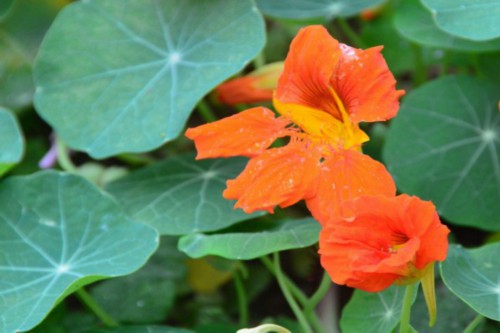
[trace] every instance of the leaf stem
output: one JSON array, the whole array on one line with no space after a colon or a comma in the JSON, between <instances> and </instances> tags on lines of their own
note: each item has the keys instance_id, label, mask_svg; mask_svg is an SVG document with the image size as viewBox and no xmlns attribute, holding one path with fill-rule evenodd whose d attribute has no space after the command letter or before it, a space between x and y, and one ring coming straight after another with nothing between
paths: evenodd
<instances>
[{"instance_id":1,"label":"leaf stem","mask_svg":"<svg viewBox=\"0 0 500 333\"><path fill-rule=\"evenodd\" d=\"M464 333L473 333L479 325L483 322L485 318L480 314L478 314L473 320L465 329L463 332Z\"/></svg>"},{"instance_id":2,"label":"leaf stem","mask_svg":"<svg viewBox=\"0 0 500 333\"><path fill-rule=\"evenodd\" d=\"M403 301L403 305L402 310L400 322L400 328L399 333L409 333L411 332L410 321L411 313L411 309L413 298L413 294L415 286L419 284L415 283L412 283L414 284L411 284L406 287Z\"/></svg>"},{"instance_id":3,"label":"leaf stem","mask_svg":"<svg viewBox=\"0 0 500 333\"><path fill-rule=\"evenodd\" d=\"M361 48L365 48L367 47L365 43L362 39L351 27L345 19L346 18L338 17L337 16L336 20L338 24L342 31L356 47Z\"/></svg>"},{"instance_id":4,"label":"leaf stem","mask_svg":"<svg viewBox=\"0 0 500 333\"><path fill-rule=\"evenodd\" d=\"M239 316L239 324L243 327L248 326L248 319L249 315L248 310L248 302L246 292L243 283L242 279L241 274L237 269L233 274L233 280L237 297L238 302Z\"/></svg>"},{"instance_id":5,"label":"leaf stem","mask_svg":"<svg viewBox=\"0 0 500 333\"><path fill-rule=\"evenodd\" d=\"M306 305L308 301L307 297L304 294L286 275L284 275L284 279L288 286L288 287L295 298L300 302L302 306ZM272 262L269 258L264 256L260 258L260 259L264 265L272 274L276 276L276 273L275 268Z\"/></svg>"},{"instance_id":6,"label":"leaf stem","mask_svg":"<svg viewBox=\"0 0 500 333\"><path fill-rule=\"evenodd\" d=\"M331 285L331 279L327 272L324 272L322 279L318 288L310 298L306 304L304 308L304 313L307 318L311 324L314 328L316 332L321 333L325 331L319 320L315 312L315 309L320 302L325 297L329 290Z\"/></svg>"},{"instance_id":7,"label":"leaf stem","mask_svg":"<svg viewBox=\"0 0 500 333\"><path fill-rule=\"evenodd\" d=\"M208 123L208 122L212 122L217 120L217 118L207 103L206 103L202 98L197 105L196 109L200 116Z\"/></svg>"},{"instance_id":8,"label":"leaf stem","mask_svg":"<svg viewBox=\"0 0 500 333\"><path fill-rule=\"evenodd\" d=\"M284 296L296 317L304 333L313 333L312 329L309 323L302 312L289 289L284 277L280 264L279 253L275 252L273 255L273 261L277 280L280 287Z\"/></svg>"},{"instance_id":9,"label":"leaf stem","mask_svg":"<svg viewBox=\"0 0 500 333\"><path fill-rule=\"evenodd\" d=\"M117 327L119 326L117 322L98 304L86 290L82 287L75 292L76 297L90 310L108 327Z\"/></svg>"},{"instance_id":10,"label":"leaf stem","mask_svg":"<svg viewBox=\"0 0 500 333\"><path fill-rule=\"evenodd\" d=\"M56 138L57 154L57 159L58 163L63 170L67 172L76 172L76 168L69 156L69 151L67 147L63 141L58 137Z\"/></svg>"}]
</instances>

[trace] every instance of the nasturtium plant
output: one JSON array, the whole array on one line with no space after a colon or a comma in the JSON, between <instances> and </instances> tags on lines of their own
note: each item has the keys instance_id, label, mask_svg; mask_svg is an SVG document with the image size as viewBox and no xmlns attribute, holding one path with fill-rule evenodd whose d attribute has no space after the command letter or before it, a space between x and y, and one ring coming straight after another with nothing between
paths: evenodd
<instances>
[{"instance_id":1,"label":"nasturtium plant","mask_svg":"<svg viewBox=\"0 0 500 333\"><path fill-rule=\"evenodd\" d=\"M360 332L387 333L441 332L496 333L499 318L498 254L500 230L500 43L497 1L440 0L0 0L0 333L240 333L291 332L295 333Z\"/></svg>"},{"instance_id":2,"label":"nasturtium plant","mask_svg":"<svg viewBox=\"0 0 500 333\"><path fill-rule=\"evenodd\" d=\"M241 232L228 232L211 235L201 234L197 233L184 236L179 240L179 248L191 257L197 258L209 255L217 255L228 259L245 260L253 259L276 252L291 249L303 248L317 243L318 234L320 227L317 222L310 218L304 219L273 222L271 226L267 228L260 226L260 230Z\"/></svg>"},{"instance_id":3,"label":"nasturtium plant","mask_svg":"<svg viewBox=\"0 0 500 333\"><path fill-rule=\"evenodd\" d=\"M0 199L2 211L0 215L0 245L1 249L0 264L2 275L0 286L0 320L2 332L26 331L40 322L54 306L66 296L87 284L104 278L129 274L141 266L156 249L158 238L156 231L150 227L131 220L124 214L114 200L87 181L77 176L47 171L23 177L15 177L6 180L0 184Z\"/></svg>"},{"instance_id":4,"label":"nasturtium plant","mask_svg":"<svg viewBox=\"0 0 500 333\"><path fill-rule=\"evenodd\" d=\"M478 41L489 40L496 38L500 38L500 27L498 23L500 19L500 3L497 1L484 1L480 2L473 0L453 1L455 0L420 0L431 12L438 27L448 33L464 38ZM465 26L463 22L469 23Z\"/></svg>"},{"instance_id":5,"label":"nasturtium plant","mask_svg":"<svg viewBox=\"0 0 500 333\"><path fill-rule=\"evenodd\" d=\"M130 174L108 185L106 189L115 196L124 209L135 219L153 226L162 234L169 235L180 235L198 232L204 232L222 229L238 222L251 218L252 216L244 213L240 210L233 209L234 202L222 199L222 192L225 186L225 180L236 176L244 166L244 159L233 159L229 161L220 160L214 160L195 162L193 154L186 154L177 156ZM253 216L263 215L257 213Z\"/></svg>"},{"instance_id":6,"label":"nasturtium plant","mask_svg":"<svg viewBox=\"0 0 500 333\"><path fill-rule=\"evenodd\" d=\"M145 1L131 0L88 0L71 4L60 13L46 36L36 60L34 77L36 86L35 105L40 115L51 124L70 147L84 151L96 158L103 158L125 152L141 152L156 148L180 134L191 112L201 98L219 83L243 68L263 47L264 39L263 20L250 0L200 2L196 0Z\"/></svg>"},{"instance_id":7,"label":"nasturtium plant","mask_svg":"<svg viewBox=\"0 0 500 333\"><path fill-rule=\"evenodd\" d=\"M452 223L470 226L488 230L499 230L500 203L500 114L497 109L500 98L500 85L495 83L467 76L450 76L438 79L423 86L409 94L401 107L400 114L390 126L384 151L385 160L400 190L432 200L442 215ZM435 96L429 98L430 93Z\"/></svg>"},{"instance_id":8,"label":"nasturtium plant","mask_svg":"<svg viewBox=\"0 0 500 333\"><path fill-rule=\"evenodd\" d=\"M21 160L24 149L24 139L15 116L8 110L0 107L0 176Z\"/></svg>"},{"instance_id":9,"label":"nasturtium plant","mask_svg":"<svg viewBox=\"0 0 500 333\"><path fill-rule=\"evenodd\" d=\"M500 300L499 296L500 286L498 276L500 269L500 259L498 255L500 248L500 243L492 243L479 248L467 250L459 246L454 246L450 248L450 252L446 262L440 265L442 278L444 282L453 293L475 310L484 316L500 322Z\"/></svg>"}]
</instances>

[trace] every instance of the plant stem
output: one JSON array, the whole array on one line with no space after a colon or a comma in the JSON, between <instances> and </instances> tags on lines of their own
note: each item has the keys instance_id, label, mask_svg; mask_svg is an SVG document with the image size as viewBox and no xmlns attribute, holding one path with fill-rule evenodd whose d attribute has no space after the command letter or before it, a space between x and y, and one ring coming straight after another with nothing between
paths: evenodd
<instances>
[{"instance_id":1,"label":"plant stem","mask_svg":"<svg viewBox=\"0 0 500 333\"><path fill-rule=\"evenodd\" d=\"M304 308L304 313L306 317L309 321L315 330L315 332L320 333L324 332L324 329L318 317L315 312L317 306L329 291L331 284L331 278L325 271L322 278L322 279L318 288L315 292L310 298L306 304Z\"/></svg>"},{"instance_id":2,"label":"plant stem","mask_svg":"<svg viewBox=\"0 0 500 333\"><path fill-rule=\"evenodd\" d=\"M244 327L248 326L248 319L249 315L248 310L248 302L246 293L240 273L237 269L233 274L233 280L235 287L237 297L238 301L239 317L239 322L240 326Z\"/></svg>"},{"instance_id":3,"label":"plant stem","mask_svg":"<svg viewBox=\"0 0 500 333\"><path fill-rule=\"evenodd\" d=\"M399 333L409 333L411 332L410 321L411 313L411 309L413 298L413 292L416 285L419 285L416 283L407 286L405 291L401 316L400 325L400 329Z\"/></svg>"},{"instance_id":4,"label":"plant stem","mask_svg":"<svg viewBox=\"0 0 500 333\"><path fill-rule=\"evenodd\" d=\"M463 332L464 333L473 333L478 326L483 322L485 318L480 314L478 314L471 323L467 326Z\"/></svg>"},{"instance_id":5,"label":"plant stem","mask_svg":"<svg viewBox=\"0 0 500 333\"><path fill-rule=\"evenodd\" d=\"M340 17L337 17L336 20L338 24L342 31L356 47L361 48L366 48L366 46L364 42L361 38L351 27L344 18Z\"/></svg>"},{"instance_id":6,"label":"plant stem","mask_svg":"<svg viewBox=\"0 0 500 333\"><path fill-rule=\"evenodd\" d=\"M73 172L77 171L75 166L72 162L69 156L69 152L68 149L62 140L61 141L59 137L56 138L57 154L57 159L58 163L63 170L67 172Z\"/></svg>"},{"instance_id":7,"label":"plant stem","mask_svg":"<svg viewBox=\"0 0 500 333\"><path fill-rule=\"evenodd\" d=\"M298 305L290 291L286 282L280 264L279 255L276 251L273 255L273 259L275 270L277 280L280 287L284 296L296 317L304 333L313 333L312 329Z\"/></svg>"},{"instance_id":8,"label":"plant stem","mask_svg":"<svg viewBox=\"0 0 500 333\"><path fill-rule=\"evenodd\" d=\"M415 87L417 87L425 82L427 78L427 75L425 66L422 53L422 50L420 46L414 43L410 43L413 52L414 60L415 72L414 70L413 83Z\"/></svg>"},{"instance_id":9,"label":"plant stem","mask_svg":"<svg viewBox=\"0 0 500 333\"><path fill-rule=\"evenodd\" d=\"M284 279L293 295L301 304L303 306L307 305L308 300L307 298L301 290L286 276L284 276ZM276 276L276 273L275 268L272 262L269 258L265 257L261 257L260 259L264 265L272 274Z\"/></svg>"},{"instance_id":10,"label":"plant stem","mask_svg":"<svg viewBox=\"0 0 500 333\"><path fill-rule=\"evenodd\" d=\"M325 296L327 293L330 287L331 283L331 279L329 275L325 272L323 275L320 285L313 295L310 298L306 306L305 307L305 311L312 310L314 310L316 307Z\"/></svg>"},{"instance_id":11,"label":"plant stem","mask_svg":"<svg viewBox=\"0 0 500 333\"><path fill-rule=\"evenodd\" d=\"M200 100L196 108L200 116L207 122L212 122L217 120L217 118L211 109L208 105L204 100Z\"/></svg>"},{"instance_id":12,"label":"plant stem","mask_svg":"<svg viewBox=\"0 0 500 333\"><path fill-rule=\"evenodd\" d=\"M86 290L82 287L75 292L75 294L80 301L90 310L108 327L119 327L118 323L98 304Z\"/></svg>"}]
</instances>

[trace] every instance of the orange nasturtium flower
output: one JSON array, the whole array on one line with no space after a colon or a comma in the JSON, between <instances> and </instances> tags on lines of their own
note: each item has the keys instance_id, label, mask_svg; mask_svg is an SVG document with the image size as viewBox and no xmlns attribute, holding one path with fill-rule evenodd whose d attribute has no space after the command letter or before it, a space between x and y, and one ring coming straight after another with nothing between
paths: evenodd
<instances>
[{"instance_id":1,"label":"orange nasturtium flower","mask_svg":"<svg viewBox=\"0 0 500 333\"><path fill-rule=\"evenodd\" d=\"M356 49L340 43L329 35L323 26L310 26L300 30L292 43L274 95L273 105L281 116L276 117L271 110L261 107L253 108L224 119L187 130L186 136L194 141L198 152L197 159L236 156L248 156L250 160L243 172L235 180L229 180L223 196L228 199L237 200L235 207L245 211L266 210L272 213L275 206L286 207L304 199L313 216L323 224L336 213L341 202L363 194L384 195L395 195L395 188L393 180L382 164L361 153L361 144L369 138L359 127L360 122L383 121L395 116L399 107L398 99L404 92L395 89L395 80L380 53L382 47L376 47L365 50ZM289 141L285 146L270 148L275 139L287 137Z\"/></svg>"},{"instance_id":2,"label":"orange nasturtium flower","mask_svg":"<svg viewBox=\"0 0 500 333\"><path fill-rule=\"evenodd\" d=\"M233 106L239 104L248 104L252 103L272 101L273 93L276 88L278 78L283 69L283 62L274 62L276 63L267 64L256 70L244 76L240 77L224 82L216 88L216 94L217 98L221 103Z\"/></svg>"},{"instance_id":3,"label":"orange nasturtium flower","mask_svg":"<svg viewBox=\"0 0 500 333\"><path fill-rule=\"evenodd\" d=\"M421 280L425 298L428 306L432 325L435 319L436 309L434 291L434 261L444 261L448 248L447 236L450 230L440 222L433 203L403 194L396 197L362 196L344 203L344 216L338 215L321 230L319 241L321 263L334 282L370 292L378 292L394 284L409 284Z\"/></svg>"}]
</instances>

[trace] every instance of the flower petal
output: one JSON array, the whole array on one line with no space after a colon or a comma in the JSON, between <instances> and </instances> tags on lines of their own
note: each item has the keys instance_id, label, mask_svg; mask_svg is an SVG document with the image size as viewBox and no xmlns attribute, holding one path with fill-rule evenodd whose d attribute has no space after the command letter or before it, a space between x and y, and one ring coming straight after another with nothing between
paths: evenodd
<instances>
[{"instance_id":1,"label":"flower petal","mask_svg":"<svg viewBox=\"0 0 500 333\"><path fill-rule=\"evenodd\" d=\"M256 107L244 111L235 115L210 123L193 128L188 129L185 135L189 138L195 141L196 148L198 152L197 159L222 157L241 156L253 157L261 153L266 149L279 137L285 135L282 130L289 124L288 120L281 118L275 118L274 113L269 109L262 107Z\"/></svg>"},{"instance_id":2,"label":"flower petal","mask_svg":"<svg viewBox=\"0 0 500 333\"><path fill-rule=\"evenodd\" d=\"M227 199L238 200L234 208L242 208L245 212L250 213L256 210L266 210L272 213L274 206L279 205L285 207L292 205L305 198L309 198L315 191L318 173L319 153L312 152L300 144L290 144L285 147L270 149L258 156L251 159L242 173L236 179L227 181L227 188L222 195Z\"/></svg>"},{"instance_id":3,"label":"flower petal","mask_svg":"<svg viewBox=\"0 0 500 333\"><path fill-rule=\"evenodd\" d=\"M370 122L387 120L395 116L399 108L399 103L398 99L404 94L404 90L396 90L395 87L396 82L385 61L381 53L382 46L375 47L364 50L353 48L344 44L340 44L342 55L339 61L330 83L339 96L350 117L353 122L358 123L362 121Z\"/></svg>"},{"instance_id":4,"label":"flower petal","mask_svg":"<svg viewBox=\"0 0 500 333\"><path fill-rule=\"evenodd\" d=\"M341 56L341 53L338 41L331 37L326 29L321 26L317 25L302 28L292 42L290 48L289 52L286 58L283 72L279 79L277 89L274 98L285 104L297 104L329 113L339 120L343 119L334 98L329 88L331 75L334 71Z\"/></svg>"},{"instance_id":5,"label":"flower petal","mask_svg":"<svg viewBox=\"0 0 500 333\"><path fill-rule=\"evenodd\" d=\"M374 195L393 196L396 192L396 188L392 177L381 163L374 160L368 156L352 150L344 150L336 153L324 161L321 167L319 176L321 180L318 185L316 196L306 200L307 206L314 218L324 225L331 219L337 215L347 213L340 210L342 202L364 195Z\"/></svg>"}]
</instances>

